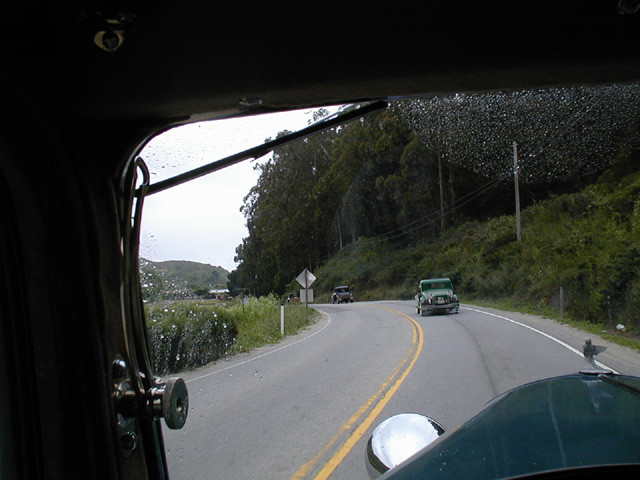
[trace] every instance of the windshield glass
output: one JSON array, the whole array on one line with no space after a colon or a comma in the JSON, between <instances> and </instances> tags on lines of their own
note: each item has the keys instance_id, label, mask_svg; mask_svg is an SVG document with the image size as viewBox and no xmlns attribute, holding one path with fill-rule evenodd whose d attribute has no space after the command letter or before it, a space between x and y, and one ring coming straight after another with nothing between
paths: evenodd
<instances>
[{"instance_id":1,"label":"windshield glass","mask_svg":"<svg viewBox=\"0 0 640 480\"><path fill-rule=\"evenodd\" d=\"M640 377L640 355L636 349L640 303L640 135L640 84L449 95L393 101L388 108L277 149L261 158L236 165L145 198L140 252L141 284L156 375L184 377L190 392L190 414L184 429L164 432L171 478L365 478L364 453L367 439L376 424L395 414L413 412L431 416L449 432L476 415L495 397L529 382L576 373L584 368L583 347L587 337L607 349L595 355L596 368ZM256 145L338 112L348 112L357 106L335 106L286 114L214 121L177 128L152 140L140 154L150 168L152 184ZM596 449L600 416L588 383L580 383L572 416L590 419L564 440L580 439ZM521 410L521 420L535 419L537 397L527 390L508 408ZM639 451L629 438L638 438L637 421L610 432L616 445ZM500 475L513 476L507 456L488 450ZM425 290L447 288L447 295L429 301L415 292L417 283ZM471 453L456 450L455 462L471 464L477 460ZM509 435L497 423L490 432L497 445ZM547 464L535 461L532 446L520 453L543 471ZM571 451L579 445L545 443L544 448ZM357 292L355 300L336 293ZM559 401L546 399L551 412ZM509 428L519 429L517 416ZM245 141L226 146L235 137Z\"/></svg>"}]
</instances>

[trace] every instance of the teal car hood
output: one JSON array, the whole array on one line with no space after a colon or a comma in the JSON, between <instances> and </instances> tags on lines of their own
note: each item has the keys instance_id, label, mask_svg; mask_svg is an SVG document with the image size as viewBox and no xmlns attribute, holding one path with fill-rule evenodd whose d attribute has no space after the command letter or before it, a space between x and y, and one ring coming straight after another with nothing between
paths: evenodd
<instances>
[{"instance_id":1,"label":"teal car hood","mask_svg":"<svg viewBox=\"0 0 640 480\"><path fill-rule=\"evenodd\" d=\"M572 375L535 382L512 390L496 398L478 415L463 425L446 433L419 453L381 477L387 479L446 479L461 478L488 479L507 478L542 472L601 465L638 464L640 470L640 378L623 376Z\"/></svg>"}]
</instances>

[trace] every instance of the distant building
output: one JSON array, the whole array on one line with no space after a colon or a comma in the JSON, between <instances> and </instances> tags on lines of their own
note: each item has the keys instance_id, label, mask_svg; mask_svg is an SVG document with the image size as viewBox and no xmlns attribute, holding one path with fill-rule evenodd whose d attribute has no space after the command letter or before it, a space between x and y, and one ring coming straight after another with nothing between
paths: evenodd
<instances>
[{"instance_id":1,"label":"distant building","mask_svg":"<svg viewBox=\"0 0 640 480\"><path fill-rule=\"evenodd\" d=\"M231 297L230 293L228 289L213 289L208 291L211 296L211 298L214 298L218 300L229 300Z\"/></svg>"}]
</instances>

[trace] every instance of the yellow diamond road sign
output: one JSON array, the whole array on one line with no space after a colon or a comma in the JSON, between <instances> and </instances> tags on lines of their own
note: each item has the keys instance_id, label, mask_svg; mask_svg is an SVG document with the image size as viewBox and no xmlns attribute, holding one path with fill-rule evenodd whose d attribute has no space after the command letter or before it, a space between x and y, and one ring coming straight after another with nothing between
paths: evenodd
<instances>
[{"instance_id":1,"label":"yellow diamond road sign","mask_svg":"<svg viewBox=\"0 0 640 480\"><path fill-rule=\"evenodd\" d=\"M303 271L296 279L301 285L302 287L307 288L316 280L316 278L308 269L304 269Z\"/></svg>"}]
</instances>

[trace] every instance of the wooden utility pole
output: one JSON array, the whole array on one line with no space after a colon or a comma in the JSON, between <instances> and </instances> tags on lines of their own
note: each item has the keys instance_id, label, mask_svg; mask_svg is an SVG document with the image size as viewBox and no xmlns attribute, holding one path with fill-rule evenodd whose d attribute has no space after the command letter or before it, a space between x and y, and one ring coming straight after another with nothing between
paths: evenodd
<instances>
[{"instance_id":1,"label":"wooden utility pole","mask_svg":"<svg viewBox=\"0 0 640 480\"><path fill-rule=\"evenodd\" d=\"M445 220L444 190L444 179L443 175L442 154L440 151L438 155L439 184L440 190L440 222L441 232L444 232L445 226L446 225Z\"/></svg>"},{"instance_id":2,"label":"wooden utility pole","mask_svg":"<svg viewBox=\"0 0 640 480\"><path fill-rule=\"evenodd\" d=\"M517 142L514 141L513 144L514 166L515 197L516 205L516 227L517 241L520 242L521 240L521 229L520 206L519 181L519 170L518 159Z\"/></svg>"}]
</instances>

